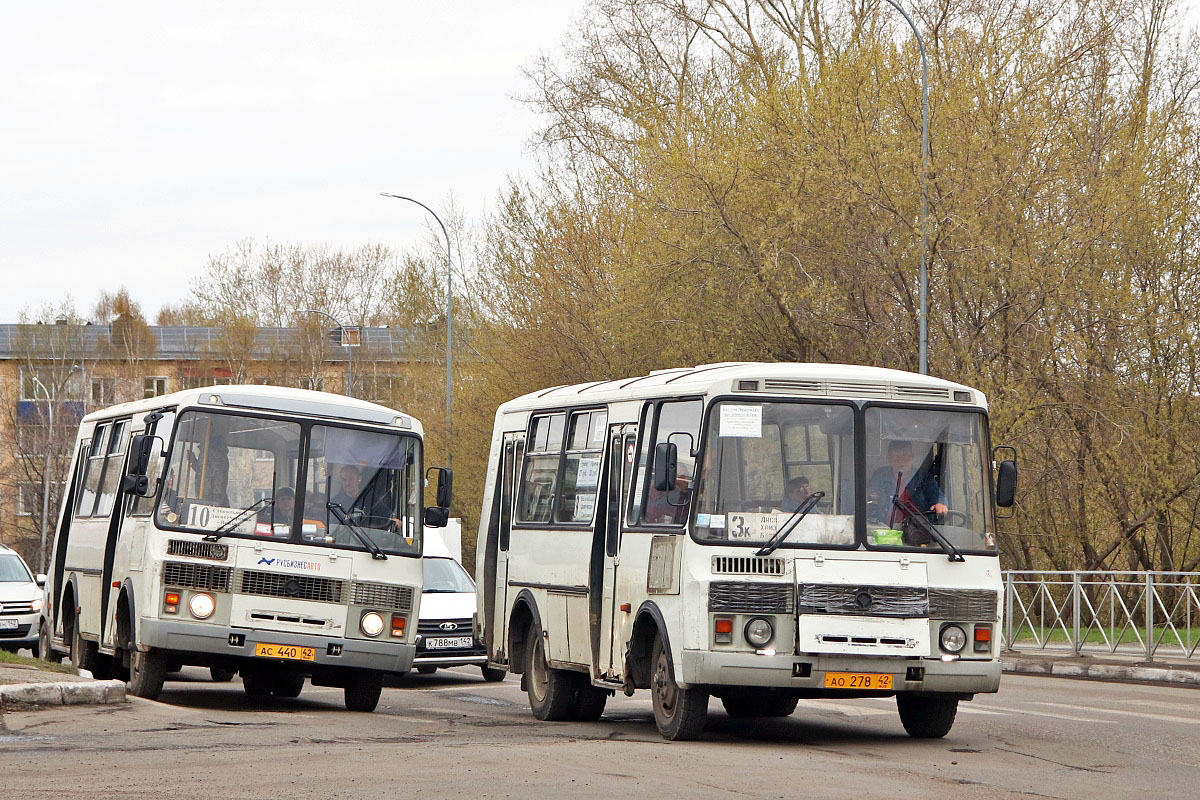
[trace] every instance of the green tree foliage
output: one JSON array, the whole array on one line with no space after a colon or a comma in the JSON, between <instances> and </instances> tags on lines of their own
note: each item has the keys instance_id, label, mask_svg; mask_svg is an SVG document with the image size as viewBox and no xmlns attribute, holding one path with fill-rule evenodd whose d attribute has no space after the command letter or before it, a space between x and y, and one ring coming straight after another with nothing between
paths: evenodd
<instances>
[{"instance_id":1,"label":"green tree foliage","mask_svg":"<svg viewBox=\"0 0 1200 800\"><path fill-rule=\"evenodd\" d=\"M916 369L921 157L920 62L910 30L887 4L806 0L597 0L562 52L533 66L531 102L544 116L535 144L545 163L541 180L509 188L488 228L471 310L477 361L465 407L471 452L486 452L495 402L541 386L634 373L662 366L725 360L830 361ZM1200 305L1200 187L1197 40L1183 35L1173 0L977 0L965 3L917 2L912 8L929 52L931 104L930 229L931 373L980 387L992 398L994 439L1021 448L1024 485L1016 518L1003 529L1009 567L1196 569L1199 565L1200 452L1196 416L1196 310Z\"/></svg>"}]
</instances>

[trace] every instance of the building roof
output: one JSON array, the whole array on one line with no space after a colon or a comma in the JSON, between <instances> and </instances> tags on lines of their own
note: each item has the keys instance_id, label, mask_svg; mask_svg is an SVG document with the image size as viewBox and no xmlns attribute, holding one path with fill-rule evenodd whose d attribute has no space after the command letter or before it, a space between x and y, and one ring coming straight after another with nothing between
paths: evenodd
<instances>
[{"instance_id":1,"label":"building roof","mask_svg":"<svg viewBox=\"0 0 1200 800\"><path fill-rule=\"evenodd\" d=\"M88 357L103 357L104 351L111 343L112 325L0 324L0 359L35 357L55 357L65 338L73 338L72 347L82 346ZM157 343L154 359L172 361L206 360L222 353L222 339L228 335L227 329L216 326L148 326ZM410 329L383 327L361 327L361 346L355 348L355 355L369 353L371 358L401 360L407 358L414 335ZM280 327L258 327L251 356L258 359L278 357L296 349L299 345L297 333L300 329ZM334 328L326 342L325 361L345 361L348 350L333 339L337 332Z\"/></svg>"}]
</instances>

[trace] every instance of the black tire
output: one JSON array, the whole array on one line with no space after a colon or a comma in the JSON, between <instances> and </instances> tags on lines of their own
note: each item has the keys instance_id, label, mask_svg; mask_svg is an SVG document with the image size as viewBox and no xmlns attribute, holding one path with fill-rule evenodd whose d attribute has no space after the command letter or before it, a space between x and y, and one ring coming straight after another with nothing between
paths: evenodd
<instances>
[{"instance_id":1,"label":"black tire","mask_svg":"<svg viewBox=\"0 0 1200 800\"><path fill-rule=\"evenodd\" d=\"M587 684L587 676L580 675L581 680L577 690L576 700L570 714L571 720L584 721L597 721L603 713L610 691Z\"/></svg>"},{"instance_id":2,"label":"black tire","mask_svg":"<svg viewBox=\"0 0 1200 800\"><path fill-rule=\"evenodd\" d=\"M487 682L498 682L503 681L507 674L507 670L500 668L495 668L484 665L481 668L483 679Z\"/></svg>"},{"instance_id":3,"label":"black tire","mask_svg":"<svg viewBox=\"0 0 1200 800\"><path fill-rule=\"evenodd\" d=\"M355 671L344 689L344 699L347 710L361 712L373 712L378 704L383 686L383 673L372 671Z\"/></svg>"},{"instance_id":4,"label":"black tire","mask_svg":"<svg viewBox=\"0 0 1200 800\"><path fill-rule=\"evenodd\" d=\"M654 643L651 665L651 695L656 725L662 737L674 741L693 740L701 735L705 727L709 697L708 693L695 688L681 688L676 683L661 638Z\"/></svg>"},{"instance_id":5,"label":"black tire","mask_svg":"<svg viewBox=\"0 0 1200 800\"><path fill-rule=\"evenodd\" d=\"M551 668L547 664L544 644L541 631L535 622L530 624L527 634L525 685L531 709L537 719L545 721L562 721L570 718L578 692L579 682L575 674L568 671Z\"/></svg>"},{"instance_id":6,"label":"black tire","mask_svg":"<svg viewBox=\"0 0 1200 800\"><path fill-rule=\"evenodd\" d=\"M272 677L265 673L254 671L243 671L242 677L244 692L249 697L261 700L270 697L274 688L274 681Z\"/></svg>"},{"instance_id":7,"label":"black tire","mask_svg":"<svg viewBox=\"0 0 1200 800\"><path fill-rule=\"evenodd\" d=\"M935 739L944 737L949 733L955 720L959 700L955 698L920 696L899 693L896 697L899 714L904 728L911 737L925 739Z\"/></svg>"},{"instance_id":8,"label":"black tire","mask_svg":"<svg viewBox=\"0 0 1200 800\"><path fill-rule=\"evenodd\" d=\"M81 670L86 670L92 673L95 678L104 679L100 656L97 643L83 639L81 634L78 615L72 622L71 629L72 633L70 658L72 665Z\"/></svg>"},{"instance_id":9,"label":"black tire","mask_svg":"<svg viewBox=\"0 0 1200 800\"><path fill-rule=\"evenodd\" d=\"M730 717L743 719L756 718L786 717L794 712L798 704L798 699L766 691L733 695L721 698L725 711Z\"/></svg>"},{"instance_id":10,"label":"black tire","mask_svg":"<svg viewBox=\"0 0 1200 800\"><path fill-rule=\"evenodd\" d=\"M222 683L231 682L235 674L235 671L227 668L219 667L210 667L210 677L213 682Z\"/></svg>"},{"instance_id":11,"label":"black tire","mask_svg":"<svg viewBox=\"0 0 1200 800\"><path fill-rule=\"evenodd\" d=\"M272 693L275 697L284 698L296 698L300 696L305 684L305 677L302 675L283 675L276 678L272 689Z\"/></svg>"},{"instance_id":12,"label":"black tire","mask_svg":"<svg viewBox=\"0 0 1200 800\"><path fill-rule=\"evenodd\" d=\"M430 675L436 673L438 668L436 666L428 665L417 665L417 671L419 674Z\"/></svg>"},{"instance_id":13,"label":"black tire","mask_svg":"<svg viewBox=\"0 0 1200 800\"><path fill-rule=\"evenodd\" d=\"M161 694L166 674L166 661L161 652L152 649L146 652L134 651L130 655L129 679L127 685L129 693L135 696L151 700L157 699Z\"/></svg>"}]
</instances>

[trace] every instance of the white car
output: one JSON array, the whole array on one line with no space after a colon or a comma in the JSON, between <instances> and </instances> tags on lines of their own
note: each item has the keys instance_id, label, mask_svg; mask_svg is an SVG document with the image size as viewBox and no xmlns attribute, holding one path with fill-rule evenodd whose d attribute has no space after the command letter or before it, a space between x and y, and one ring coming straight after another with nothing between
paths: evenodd
<instances>
[{"instance_id":1,"label":"white car","mask_svg":"<svg viewBox=\"0 0 1200 800\"><path fill-rule=\"evenodd\" d=\"M0 543L0 648L15 653L18 649L29 648L35 657L39 656L39 631L42 617L43 589L47 576L40 574L34 576L17 552Z\"/></svg>"},{"instance_id":2,"label":"white car","mask_svg":"<svg viewBox=\"0 0 1200 800\"><path fill-rule=\"evenodd\" d=\"M431 538L426 540L426 554L423 559L424 583L419 613L414 666L420 674L432 674L440 667L479 665L485 680L491 682L503 680L506 670L488 667L483 642L474 637L474 616L476 612L476 590L470 575L437 540Z\"/></svg>"}]
</instances>

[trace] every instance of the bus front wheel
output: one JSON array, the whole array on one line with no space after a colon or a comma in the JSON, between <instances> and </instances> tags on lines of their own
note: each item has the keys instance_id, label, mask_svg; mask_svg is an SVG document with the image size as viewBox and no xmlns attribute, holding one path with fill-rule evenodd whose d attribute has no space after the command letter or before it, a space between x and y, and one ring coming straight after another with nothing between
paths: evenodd
<instances>
[{"instance_id":1,"label":"bus front wheel","mask_svg":"<svg viewBox=\"0 0 1200 800\"><path fill-rule=\"evenodd\" d=\"M545 721L560 721L569 719L577 698L578 682L575 675L567 671L548 667L542 633L538 625L530 624L526 640L527 664L525 682L531 710L537 719Z\"/></svg>"},{"instance_id":2,"label":"bus front wheel","mask_svg":"<svg viewBox=\"0 0 1200 800\"><path fill-rule=\"evenodd\" d=\"M661 638L655 641L652 655L651 666L652 671L651 688L654 716L659 732L666 739L675 741L697 739L702 733L706 722L709 694L696 688L680 688L675 681L669 660Z\"/></svg>"},{"instance_id":3,"label":"bus front wheel","mask_svg":"<svg viewBox=\"0 0 1200 800\"><path fill-rule=\"evenodd\" d=\"M344 690L344 699L346 708L351 711L368 712L374 711L378 704L383 686L383 673L370 671L356 671L349 679Z\"/></svg>"},{"instance_id":4,"label":"bus front wheel","mask_svg":"<svg viewBox=\"0 0 1200 800\"><path fill-rule=\"evenodd\" d=\"M896 694L897 705L902 724L908 734L915 738L931 739L942 738L948 734L955 720L958 704L958 698L933 697L904 694Z\"/></svg>"},{"instance_id":5,"label":"bus front wheel","mask_svg":"<svg viewBox=\"0 0 1200 800\"><path fill-rule=\"evenodd\" d=\"M134 651L131 655L130 662L128 686L129 692L135 696L152 700L157 699L162 691L166 674L166 660L161 653L152 649L147 652Z\"/></svg>"}]
</instances>

